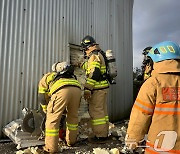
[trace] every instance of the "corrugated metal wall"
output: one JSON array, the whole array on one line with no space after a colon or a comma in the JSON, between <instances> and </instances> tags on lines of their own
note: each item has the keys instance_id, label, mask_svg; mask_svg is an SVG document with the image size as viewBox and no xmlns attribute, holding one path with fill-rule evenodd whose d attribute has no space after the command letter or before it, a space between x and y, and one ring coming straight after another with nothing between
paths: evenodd
<instances>
[{"instance_id":1,"label":"corrugated metal wall","mask_svg":"<svg viewBox=\"0 0 180 154\"><path fill-rule=\"evenodd\" d=\"M115 52L117 60L118 70L117 84L110 88L109 105L110 117L112 121L120 120L128 115L132 104L132 68L133 64L132 47L132 16L133 0L0 0L0 85L0 131L9 122L21 116L21 111L23 107L34 108L38 108L37 97L37 88L38 82L42 75L50 70L52 64L57 61L69 60L69 53L68 43L79 44L82 38L87 34L92 35L100 45L103 50L111 49ZM1 131L0 136L2 136Z\"/></svg>"}]
</instances>

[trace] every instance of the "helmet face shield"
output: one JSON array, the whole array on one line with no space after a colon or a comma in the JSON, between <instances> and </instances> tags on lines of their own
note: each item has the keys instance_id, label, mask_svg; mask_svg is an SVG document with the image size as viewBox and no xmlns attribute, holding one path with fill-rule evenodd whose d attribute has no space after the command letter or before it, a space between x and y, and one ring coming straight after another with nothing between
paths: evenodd
<instances>
[{"instance_id":1,"label":"helmet face shield","mask_svg":"<svg viewBox=\"0 0 180 154\"><path fill-rule=\"evenodd\" d=\"M180 59L180 48L178 44L174 42L170 41L165 41L163 42L162 42L158 44L157 44L154 46L152 48L149 52L148 55L149 56L152 58L153 62L159 62L164 60L179 59Z\"/></svg>"}]
</instances>

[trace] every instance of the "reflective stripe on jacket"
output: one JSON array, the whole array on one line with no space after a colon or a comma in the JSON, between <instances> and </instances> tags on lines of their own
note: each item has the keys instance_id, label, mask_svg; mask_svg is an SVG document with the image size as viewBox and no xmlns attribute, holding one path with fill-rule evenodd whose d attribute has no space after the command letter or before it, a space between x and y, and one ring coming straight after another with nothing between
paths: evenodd
<instances>
[{"instance_id":1,"label":"reflective stripe on jacket","mask_svg":"<svg viewBox=\"0 0 180 154\"><path fill-rule=\"evenodd\" d=\"M85 86L85 88L92 90L104 89L109 87L109 85L108 80L103 78L103 74L107 73L106 72L106 67L104 59L102 55L98 52L97 54L92 53L89 58L88 61L83 64L82 68L85 69L86 73L86 78L87 76L86 82L84 86ZM100 80L97 79L101 78L100 79Z\"/></svg>"},{"instance_id":2,"label":"reflective stripe on jacket","mask_svg":"<svg viewBox=\"0 0 180 154\"><path fill-rule=\"evenodd\" d=\"M132 109L129 123L127 132L128 138L126 140L127 144L129 139L137 142L142 141L146 133L148 136L148 145L155 145L158 143L158 148L169 148L165 144L167 142L169 147L170 143L173 146L168 149L168 151L173 153L173 151L180 151L180 128L179 130L180 122L180 64L180 60L168 60L160 62L154 64L154 69L150 78L146 80L140 89L136 100L134 104ZM159 152L152 146L145 151L150 153L155 150L157 154ZM173 133L177 134L177 137L172 137ZM174 142L175 139L175 144Z\"/></svg>"},{"instance_id":3,"label":"reflective stripe on jacket","mask_svg":"<svg viewBox=\"0 0 180 154\"><path fill-rule=\"evenodd\" d=\"M40 80L39 84L39 88L38 92L41 93L42 93L46 94L51 95L62 88L62 87L67 86L74 86L80 88L81 88L81 85L80 84L76 79L72 78L61 78L55 81L54 82L55 74L57 73L53 72L52 73L48 73Z\"/></svg>"}]
</instances>

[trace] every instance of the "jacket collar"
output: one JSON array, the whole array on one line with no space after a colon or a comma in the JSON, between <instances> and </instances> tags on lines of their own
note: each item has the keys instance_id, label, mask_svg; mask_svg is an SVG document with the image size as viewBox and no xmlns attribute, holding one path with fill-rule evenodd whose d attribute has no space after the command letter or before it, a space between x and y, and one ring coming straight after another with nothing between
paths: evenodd
<instances>
[{"instance_id":1,"label":"jacket collar","mask_svg":"<svg viewBox=\"0 0 180 154\"><path fill-rule=\"evenodd\" d=\"M180 60L165 60L160 62L154 63L153 68L154 68L153 72L160 73L167 73L176 72L180 72Z\"/></svg>"},{"instance_id":2,"label":"jacket collar","mask_svg":"<svg viewBox=\"0 0 180 154\"><path fill-rule=\"evenodd\" d=\"M92 51L96 50L100 50L100 49L99 45L95 45L93 46L88 48L88 50L86 50L86 53L88 57L91 55Z\"/></svg>"}]
</instances>

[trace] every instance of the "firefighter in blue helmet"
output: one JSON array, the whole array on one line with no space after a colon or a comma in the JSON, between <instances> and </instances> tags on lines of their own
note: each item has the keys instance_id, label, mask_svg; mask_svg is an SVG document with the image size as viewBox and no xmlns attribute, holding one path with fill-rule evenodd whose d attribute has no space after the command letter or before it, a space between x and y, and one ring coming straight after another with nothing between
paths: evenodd
<instances>
[{"instance_id":1,"label":"firefighter in blue helmet","mask_svg":"<svg viewBox=\"0 0 180 154\"><path fill-rule=\"evenodd\" d=\"M153 46L147 55L152 59L153 63L153 69L151 75L142 85L132 109L129 123L127 131L126 144L129 148L134 149L140 145L144 138L147 133L146 151L144 152L149 154L156 153L180 153L180 132L179 128L180 122L180 48L178 44L174 42L170 41L165 41Z\"/></svg>"}]
</instances>

